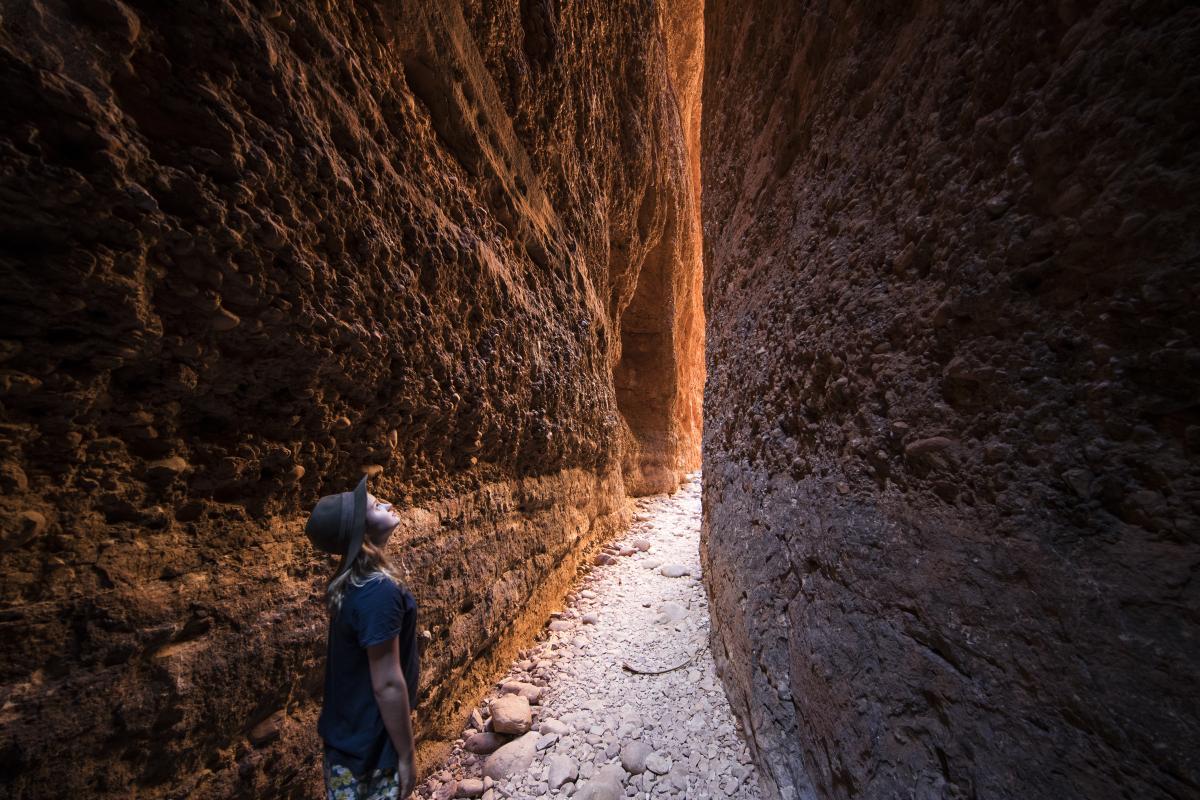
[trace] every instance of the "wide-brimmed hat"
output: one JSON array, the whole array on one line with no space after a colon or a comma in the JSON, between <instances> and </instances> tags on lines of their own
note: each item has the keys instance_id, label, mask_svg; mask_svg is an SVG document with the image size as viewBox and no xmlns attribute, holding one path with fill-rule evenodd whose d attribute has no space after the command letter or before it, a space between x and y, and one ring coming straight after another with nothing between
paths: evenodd
<instances>
[{"instance_id":1,"label":"wide-brimmed hat","mask_svg":"<svg viewBox=\"0 0 1200 800\"><path fill-rule=\"evenodd\" d=\"M339 577L352 566L361 548L365 532L365 520L367 501L367 476L364 476L353 491L324 496L316 504L305 527L305 533L315 547L323 552L343 556L333 578Z\"/></svg>"}]
</instances>

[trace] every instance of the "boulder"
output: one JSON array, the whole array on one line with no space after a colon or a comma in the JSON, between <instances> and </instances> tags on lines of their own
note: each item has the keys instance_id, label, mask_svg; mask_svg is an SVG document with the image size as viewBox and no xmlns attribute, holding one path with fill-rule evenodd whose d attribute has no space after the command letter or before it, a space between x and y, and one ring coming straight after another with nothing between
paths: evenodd
<instances>
[{"instance_id":1,"label":"boulder","mask_svg":"<svg viewBox=\"0 0 1200 800\"><path fill-rule=\"evenodd\" d=\"M532 716L529 702L525 697L518 694L505 694L489 704L492 728L496 733L523 734L531 730Z\"/></svg>"},{"instance_id":2,"label":"boulder","mask_svg":"<svg viewBox=\"0 0 1200 800\"><path fill-rule=\"evenodd\" d=\"M539 735L531 731L507 743L494 752L485 760L483 768L483 775L497 781L527 770L532 762L536 752L535 747Z\"/></svg>"}]
</instances>

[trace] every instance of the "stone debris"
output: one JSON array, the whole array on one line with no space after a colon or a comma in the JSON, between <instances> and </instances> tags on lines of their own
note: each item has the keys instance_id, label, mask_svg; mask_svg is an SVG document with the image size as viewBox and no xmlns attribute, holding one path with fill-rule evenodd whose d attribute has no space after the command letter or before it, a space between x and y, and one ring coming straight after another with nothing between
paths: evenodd
<instances>
[{"instance_id":1,"label":"stone debris","mask_svg":"<svg viewBox=\"0 0 1200 800\"><path fill-rule=\"evenodd\" d=\"M485 789L483 780L474 778L469 778L458 783L455 796L458 797L478 797L482 795Z\"/></svg>"},{"instance_id":2,"label":"stone debris","mask_svg":"<svg viewBox=\"0 0 1200 800\"><path fill-rule=\"evenodd\" d=\"M687 609L678 603L668 602L659 606L658 609L660 615L655 621L661 623L668 622L677 622L687 617L688 613Z\"/></svg>"},{"instance_id":3,"label":"stone debris","mask_svg":"<svg viewBox=\"0 0 1200 800\"><path fill-rule=\"evenodd\" d=\"M518 681L510 681L501 685L501 693L512 694L516 694L525 698L532 705L538 704L543 691L541 687L526 682Z\"/></svg>"},{"instance_id":4,"label":"stone debris","mask_svg":"<svg viewBox=\"0 0 1200 800\"><path fill-rule=\"evenodd\" d=\"M647 759L652 753L651 748L644 742L635 740L628 743L622 747L620 757L622 766L630 773L636 775L645 772L647 765Z\"/></svg>"},{"instance_id":5,"label":"stone debris","mask_svg":"<svg viewBox=\"0 0 1200 800\"><path fill-rule=\"evenodd\" d=\"M520 737L505 744L489 756L484 763L483 770L483 775L498 781L510 775L521 773L529 767L536 753L535 746L538 735L533 732L528 732Z\"/></svg>"},{"instance_id":6,"label":"stone debris","mask_svg":"<svg viewBox=\"0 0 1200 800\"><path fill-rule=\"evenodd\" d=\"M497 699L492 701L489 707L491 715L492 729L497 733L522 734L530 730L532 723L530 704L526 697L515 694L506 694Z\"/></svg>"},{"instance_id":7,"label":"stone debris","mask_svg":"<svg viewBox=\"0 0 1200 800\"><path fill-rule=\"evenodd\" d=\"M505 737L492 732L479 732L471 735L467 737L463 744L463 748L471 753L480 754L489 754L493 752L507 741Z\"/></svg>"},{"instance_id":8,"label":"stone debris","mask_svg":"<svg viewBox=\"0 0 1200 800\"><path fill-rule=\"evenodd\" d=\"M538 730L542 733L555 733L561 736L571 733L572 727L556 719L547 719L540 722Z\"/></svg>"},{"instance_id":9,"label":"stone debris","mask_svg":"<svg viewBox=\"0 0 1200 800\"><path fill-rule=\"evenodd\" d=\"M667 757L658 753L653 753L645 759L645 768L654 773L659 775L666 774L671 768L671 760Z\"/></svg>"},{"instance_id":10,"label":"stone debris","mask_svg":"<svg viewBox=\"0 0 1200 800\"><path fill-rule=\"evenodd\" d=\"M610 782L594 780L580 786L579 791L573 796L578 800L620 800L624 795L621 786Z\"/></svg>"},{"instance_id":11,"label":"stone debris","mask_svg":"<svg viewBox=\"0 0 1200 800\"><path fill-rule=\"evenodd\" d=\"M578 765L576 761L566 755L558 754L551 754L547 760L548 764L547 781L550 789L559 789L564 783L576 781L578 777Z\"/></svg>"},{"instance_id":12,"label":"stone debris","mask_svg":"<svg viewBox=\"0 0 1200 800\"><path fill-rule=\"evenodd\" d=\"M467 726L443 767L419 786L413 797L429 800L480 787L483 800L515 800L534 797L609 800L628 798L724 798L757 800L761 797L757 775L718 678L709 644L709 620L706 593L698 580L677 580L667 575L679 571L678 577L699 575L699 476L671 496L659 496L638 504L641 518L621 540L605 547L610 553L633 552L604 567L585 567L585 577L535 645L528 649L467 720ZM641 674L622 667L630 662L653 673ZM522 731L518 738L502 732L509 728Z\"/></svg>"}]
</instances>

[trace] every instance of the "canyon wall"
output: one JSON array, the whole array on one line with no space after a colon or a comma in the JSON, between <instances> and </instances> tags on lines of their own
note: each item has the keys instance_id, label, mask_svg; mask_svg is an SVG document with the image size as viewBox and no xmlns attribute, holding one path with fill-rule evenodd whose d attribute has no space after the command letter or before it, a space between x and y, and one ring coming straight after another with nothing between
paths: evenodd
<instances>
[{"instance_id":1,"label":"canyon wall","mask_svg":"<svg viewBox=\"0 0 1200 800\"><path fill-rule=\"evenodd\" d=\"M1199 582L1200 554L1200 231L1196 211L1200 188L1200 10L1184 2L797 2L709 0L705 9L703 154L708 382L705 399L703 560L714 613L714 652L774 797L1183 798L1200 788Z\"/></svg>"},{"instance_id":2,"label":"canyon wall","mask_svg":"<svg viewBox=\"0 0 1200 800\"><path fill-rule=\"evenodd\" d=\"M4 289L0 320L0 626L0 786L7 797L314 797L320 785L316 731L325 630L321 592L333 563L316 555L301 533L307 511L320 495L350 488L365 470L406 519L391 546L419 603L424 645L417 722L421 766L437 758L440 741L460 730L462 710L543 623L589 550L626 521L625 492L670 489L699 458L700 347L687 344L701 325L695 174L680 109L698 104L698 75L677 95L662 23L650 2L283 3L267 0L166 4L113 0L13 0L0 9L0 267Z\"/></svg>"}]
</instances>

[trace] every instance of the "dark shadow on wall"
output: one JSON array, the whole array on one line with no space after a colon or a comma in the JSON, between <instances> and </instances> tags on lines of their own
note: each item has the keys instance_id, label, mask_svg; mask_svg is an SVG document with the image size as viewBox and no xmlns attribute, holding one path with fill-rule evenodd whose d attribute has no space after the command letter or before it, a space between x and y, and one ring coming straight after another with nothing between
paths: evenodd
<instances>
[{"instance_id":1,"label":"dark shadow on wall","mask_svg":"<svg viewBox=\"0 0 1200 800\"><path fill-rule=\"evenodd\" d=\"M670 279L672 248L677 234L676 215L668 208L662 236L651 248L639 273L633 297L620 318L620 357L613 374L616 401L628 430L623 461L627 492L636 496L673 490L678 484L679 437L677 433L675 401L679 388L678 371L675 364L674 300ZM643 200L638 215L638 233L645 236L651 226L650 216L658 207L654 201L655 191L652 186Z\"/></svg>"}]
</instances>

